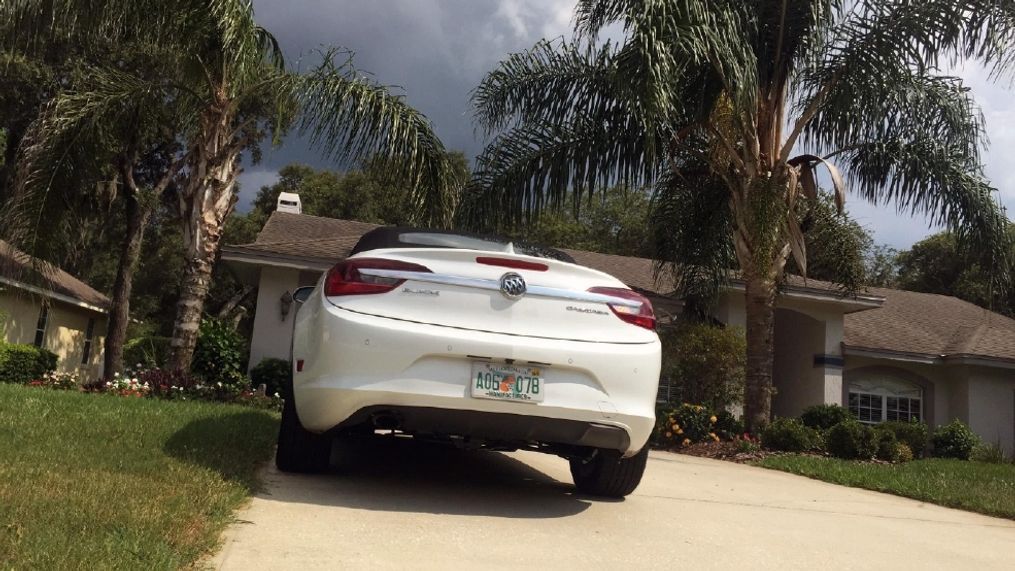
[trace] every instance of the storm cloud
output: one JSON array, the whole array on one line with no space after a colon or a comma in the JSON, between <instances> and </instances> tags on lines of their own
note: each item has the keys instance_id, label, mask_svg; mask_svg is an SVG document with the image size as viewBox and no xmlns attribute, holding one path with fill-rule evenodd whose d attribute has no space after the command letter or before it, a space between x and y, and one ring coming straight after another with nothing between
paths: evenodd
<instances>
[{"instance_id":1,"label":"storm cloud","mask_svg":"<svg viewBox=\"0 0 1015 571\"><path fill-rule=\"evenodd\" d=\"M474 125L469 99L470 91L506 54L530 48L537 40L570 35L573 0L254 0L257 21L277 37L290 63L315 61L315 51L331 45L355 52L354 65L406 96L407 101L429 117L448 148L462 151L472 159L483 147L483 138ZM953 71L969 84L984 112L991 145L984 155L986 174L1000 190L1000 197L1011 213L1015 208L1015 171L1007 165L1015 156L1015 93L1005 84L996 86L978 66L968 65ZM873 206L851 196L850 213L874 232L877 241L904 248L934 231L923 218L897 214L892 205ZM262 163L246 166L241 178L243 207L262 185L277 181L277 170L290 162L301 162L320 167L337 168L295 137L289 137L280 149L266 149Z\"/></svg>"}]
</instances>

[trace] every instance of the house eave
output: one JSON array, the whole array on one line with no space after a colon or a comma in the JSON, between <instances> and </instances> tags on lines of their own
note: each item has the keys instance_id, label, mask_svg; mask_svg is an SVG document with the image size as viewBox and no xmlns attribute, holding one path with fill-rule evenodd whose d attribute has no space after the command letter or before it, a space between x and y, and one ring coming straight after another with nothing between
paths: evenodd
<instances>
[{"instance_id":1,"label":"house eave","mask_svg":"<svg viewBox=\"0 0 1015 571\"><path fill-rule=\"evenodd\" d=\"M957 364L1009 369L1015 369L1015 359L979 355L963 354L931 354L852 346L843 344L843 354L846 356L863 357L902 362L937 365L944 364Z\"/></svg>"},{"instance_id":2,"label":"house eave","mask_svg":"<svg viewBox=\"0 0 1015 571\"><path fill-rule=\"evenodd\" d=\"M108 309L81 300L67 295L12 279L0 276L0 284L4 284L42 296L98 313L105 315L108 314Z\"/></svg>"},{"instance_id":3,"label":"house eave","mask_svg":"<svg viewBox=\"0 0 1015 571\"><path fill-rule=\"evenodd\" d=\"M222 250L222 261L262 266L281 267L300 270L317 271L326 271L335 265L335 261L329 259L275 254L256 251L234 246L224 246Z\"/></svg>"},{"instance_id":4,"label":"house eave","mask_svg":"<svg viewBox=\"0 0 1015 571\"><path fill-rule=\"evenodd\" d=\"M837 305L846 307L848 313L881 307L885 301L884 297L865 295L856 295L852 296L821 289L796 286L784 286L780 292L780 297L825 303L833 303ZM742 282L734 282L728 286L729 291L744 292L746 288Z\"/></svg>"}]
</instances>

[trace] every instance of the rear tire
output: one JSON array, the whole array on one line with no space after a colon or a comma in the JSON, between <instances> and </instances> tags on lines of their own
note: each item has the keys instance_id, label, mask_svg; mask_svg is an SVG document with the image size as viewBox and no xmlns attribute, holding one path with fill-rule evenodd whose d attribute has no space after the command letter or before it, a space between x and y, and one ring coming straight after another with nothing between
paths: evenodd
<instances>
[{"instance_id":1,"label":"rear tire","mask_svg":"<svg viewBox=\"0 0 1015 571\"><path fill-rule=\"evenodd\" d=\"M618 451L598 449L591 458L570 458L570 468L575 485L580 492L598 496L621 498L633 492L639 485L646 467L648 455L648 446L630 458L622 458Z\"/></svg>"},{"instance_id":2,"label":"rear tire","mask_svg":"<svg viewBox=\"0 0 1015 571\"><path fill-rule=\"evenodd\" d=\"M306 473L320 472L326 470L330 464L331 438L323 435L315 434L306 430L300 423L290 388L284 402L276 452L276 465L278 469L285 472Z\"/></svg>"}]
</instances>

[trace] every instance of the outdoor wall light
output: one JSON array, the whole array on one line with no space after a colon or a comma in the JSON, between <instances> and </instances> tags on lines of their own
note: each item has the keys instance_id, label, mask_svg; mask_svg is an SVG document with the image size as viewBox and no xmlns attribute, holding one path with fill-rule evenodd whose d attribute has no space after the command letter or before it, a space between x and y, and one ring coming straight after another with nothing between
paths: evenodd
<instances>
[{"instance_id":1,"label":"outdoor wall light","mask_svg":"<svg viewBox=\"0 0 1015 571\"><path fill-rule=\"evenodd\" d=\"M291 292L287 290L281 297L280 302L281 318L284 322L292 307L294 300L293 296Z\"/></svg>"}]
</instances>

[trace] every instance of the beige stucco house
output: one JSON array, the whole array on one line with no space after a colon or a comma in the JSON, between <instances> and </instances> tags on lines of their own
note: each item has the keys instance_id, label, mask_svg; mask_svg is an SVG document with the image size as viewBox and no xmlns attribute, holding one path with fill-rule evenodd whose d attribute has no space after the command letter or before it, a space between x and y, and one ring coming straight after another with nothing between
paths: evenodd
<instances>
[{"instance_id":1,"label":"beige stucco house","mask_svg":"<svg viewBox=\"0 0 1015 571\"><path fill-rule=\"evenodd\" d=\"M104 337L109 304L108 298L68 273L51 264L35 259L0 239L0 317L4 341L11 343L33 344L54 352L59 358L57 370L61 372L75 372L87 378L96 378L101 375Z\"/></svg>"},{"instance_id":2,"label":"beige stucco house","mask_svg":"<svg viewBox=\"0 0 1015 571\"><path fill-rule=\"evenodd\" d=\"M843 297L832 283L790 277L779 299L776 318L773 414L792 417L811 404L836 403L848 407L863 422L918 419L935 426L957 418L965 421L988 442L999 442L1010 454L1015 452L1015 321L952 297L877 288L859 295ZM250 354L251 367L267 357L289 358L292 326L291 293L298 287L315 284L321 274L348 255L360 236L377 225L317 217L290 212L274 212L253 244L226 246L222 257L243 281L259 287ZM682 304L654 276L652 260L565 249L579 263L609 273L650 297L662 319L678 314ZM716 317L727 324L745 325L743 287L735 282L720 302Z\"/></svg>"}]
</instances>

